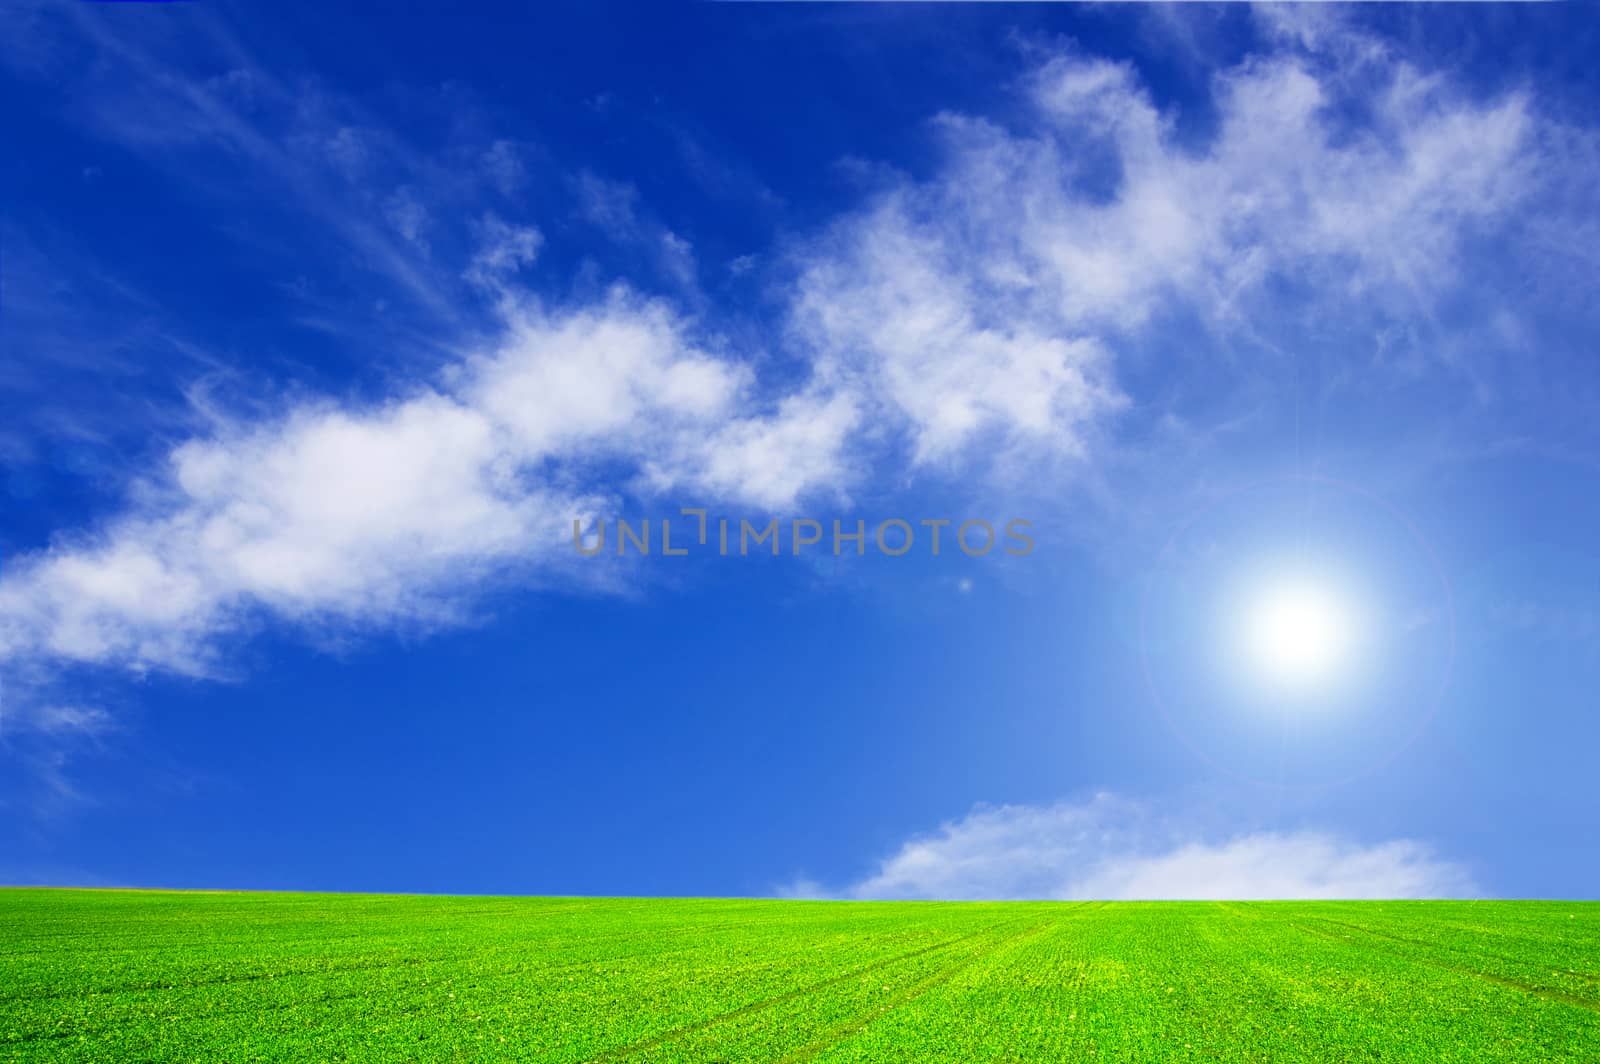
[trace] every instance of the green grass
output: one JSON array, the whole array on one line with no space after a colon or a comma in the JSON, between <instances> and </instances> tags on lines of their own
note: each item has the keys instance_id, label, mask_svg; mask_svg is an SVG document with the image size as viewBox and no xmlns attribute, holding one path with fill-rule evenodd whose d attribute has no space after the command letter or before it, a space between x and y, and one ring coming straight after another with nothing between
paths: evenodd
<instances>
[{"instance_id":1,"label":"green grass","mask_svg":"<svg viewBox=\"0 0 1600 1064\"><path fill-rule=\"evenodd\" d=\"M1245 1061L1600 1062L1600 904L1504 902L1083 904L859 903L0 890L0 1061L576 1061L703 1062Z\"/></svg>"}]
</instances>

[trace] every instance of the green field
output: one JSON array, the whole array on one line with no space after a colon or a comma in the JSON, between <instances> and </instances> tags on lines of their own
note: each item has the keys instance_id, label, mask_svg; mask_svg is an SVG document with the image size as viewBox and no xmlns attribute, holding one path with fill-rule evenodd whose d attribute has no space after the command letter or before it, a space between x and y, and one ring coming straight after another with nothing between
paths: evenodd
<instances>
[{"instance_id":1,"label":"green field","mask_svg":"<svg viewBox=\"0 0 1600 1064\"><path fill-rule=\"evenodd\" d=\"M1600 904L1540 902L1229 903L869 903L76 891L0 889L0 1060L19 1061L689 1061L704 1062L1241 1061L1600 1062Z\"/></svg>"}]
</instances>

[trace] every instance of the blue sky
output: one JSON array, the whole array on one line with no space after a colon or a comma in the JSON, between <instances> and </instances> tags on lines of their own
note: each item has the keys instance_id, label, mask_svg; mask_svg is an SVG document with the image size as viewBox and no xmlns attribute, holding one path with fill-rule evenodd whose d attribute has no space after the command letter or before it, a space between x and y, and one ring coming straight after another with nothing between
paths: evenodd
<instances>
[{"instance_id":1,"label":"blue sky","mask_svg":"<svg viewBox=\"0 0 1600 1064\"><path fill-rule=\"evenodd\" d=\"M1595 362L1597 31L1578 5L983 5L675 4L277 11L194 3L21 5L0 52L0 660L0 880L17 883L574 894L789 894L860 897L1598 895L1600 801L1592 785L1600 675L1600 369ZM749 521L1028 520L1030 554L911 551L765 556L579 557L572 521L691 521L682 507ZM1317 683L1288 689L1244 634L1274 590L1309 582L1337 604L1349 647Z\"/></svg>"}]
</instances>

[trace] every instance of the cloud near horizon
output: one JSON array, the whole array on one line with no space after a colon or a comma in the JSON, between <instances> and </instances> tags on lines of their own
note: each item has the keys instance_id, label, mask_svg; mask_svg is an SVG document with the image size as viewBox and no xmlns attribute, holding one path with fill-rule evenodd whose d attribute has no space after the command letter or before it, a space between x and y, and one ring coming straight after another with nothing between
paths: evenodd
<instances>
[{"instance_id":1,"label":"cloud near horizon","mask_svg":"<svg viewBox=\"0 0 1600 1064\"><path fill-rule=\"evenodd\" d=\"M1214 841L1201 838L1135 802L1102 792L1085 801L1047 805L979 805L964 817L906 841L865 878L835 891L803 879L777 891L788 897L924 900L1232 900L1470 898L1482 894L1466 867L1435 855L1428 847L1411 839L1363 843L1312 830L1249 832Z\"/></svg>"}]
</instances>

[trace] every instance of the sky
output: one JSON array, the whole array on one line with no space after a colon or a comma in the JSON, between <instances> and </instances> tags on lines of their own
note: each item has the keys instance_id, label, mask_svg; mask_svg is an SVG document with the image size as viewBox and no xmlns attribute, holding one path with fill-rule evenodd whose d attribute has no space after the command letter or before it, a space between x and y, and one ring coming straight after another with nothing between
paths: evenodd
<instances>
[{"instance_id":1,"label":"sky","mask_svg":"<svg viewBox=\"0 0 1600 1064\"><path fill-rule=\"evenodd\" d=\"M0 50L0 870L12 884L523 894L893 898L1600 897L1600 714L1600 366L1597 29L1580 4L1198 5L680 3L266 7L206 2L13 5ZM618 520L652 528L651 552L618 548ZM739 551L739 529L776 523L779 544Z\"/></svg>"}]
</instances>

